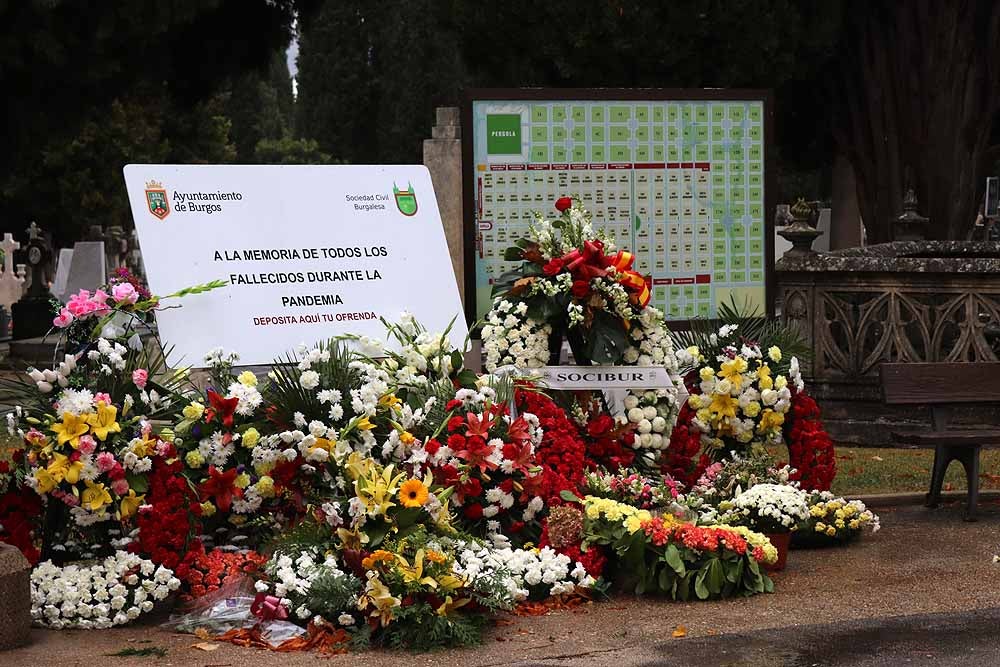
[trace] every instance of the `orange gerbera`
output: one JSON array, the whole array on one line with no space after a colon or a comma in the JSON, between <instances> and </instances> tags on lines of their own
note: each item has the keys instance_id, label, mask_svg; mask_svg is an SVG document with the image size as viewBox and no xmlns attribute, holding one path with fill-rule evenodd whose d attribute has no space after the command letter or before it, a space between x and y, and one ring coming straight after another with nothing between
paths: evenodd
<instances>
[{"instance_id":1,"label":"orange gerbera","mask_svg":"<svg viewBox=\"0 0 1000 667\"><path fill-rule=\"evenodd\" d=\"M399 499L404 507L421 507L427 502L429 494L426 486L420 479L410 479L402 484L399 491Z\"/></svg>"}]
</instances>

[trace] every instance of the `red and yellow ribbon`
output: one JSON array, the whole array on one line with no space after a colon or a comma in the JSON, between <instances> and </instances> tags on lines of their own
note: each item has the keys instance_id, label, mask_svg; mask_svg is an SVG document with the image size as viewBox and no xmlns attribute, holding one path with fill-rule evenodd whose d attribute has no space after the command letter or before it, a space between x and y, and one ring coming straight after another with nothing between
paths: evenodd
<instances>
[{"instance_id":1,"label":"red and yellow ribbon","mask_svg":"<svg viewBox=\"0 0 1000 667\"><path fill-rule=\"evenodd\" d=\"M649 304L651 294L649 278L644 276L633 270L634 255L626 251L620 251L614 256L604 254L603 244L599 241L585 241L582 249L575 249L556 261L573 274L574 279L589 282L592 278L608 276L608 269L613 269L618 277L618 282L630 292L630 299L642 309Z\"/></svg>"}]
</instances>

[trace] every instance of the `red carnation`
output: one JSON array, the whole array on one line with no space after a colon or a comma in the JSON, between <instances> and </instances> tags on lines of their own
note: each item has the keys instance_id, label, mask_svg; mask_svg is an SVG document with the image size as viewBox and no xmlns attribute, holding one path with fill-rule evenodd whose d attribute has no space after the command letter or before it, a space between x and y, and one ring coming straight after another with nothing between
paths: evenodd
<instances>
[{"instance_id":1,"label":"red carnation","mask_svg":"<svg viewBox=\"0 0 1000 667\"><path fill-rule=\"evenodd\" d=\"M435 440L430 440L425 443L424 448L426 453L430 456L432 456L436 454L441 446L439 442Z\"/></svg>"},{"instance_id":2,"label":"red carnation","mask_svg":"<svg viewBox=\"0 0 1000 667\"><path fill-rule=\"evenodd\" d=\"M477 503L467 506L464 510L464 514L467 519L475 521L481 519L483 516L483 509L481 505Z\"/></svg>"},{"instance_id":3,"label":"red carnation","mask_svg":"<svg viewBox=\"0 0 1000 667\"><path fill-rule=\"evenodd\" d=\"M572 198L567 196L563 196L558 199L555 203L555 207L559 212L563 212L572 207Z\"/></svg>"}]
</instances>

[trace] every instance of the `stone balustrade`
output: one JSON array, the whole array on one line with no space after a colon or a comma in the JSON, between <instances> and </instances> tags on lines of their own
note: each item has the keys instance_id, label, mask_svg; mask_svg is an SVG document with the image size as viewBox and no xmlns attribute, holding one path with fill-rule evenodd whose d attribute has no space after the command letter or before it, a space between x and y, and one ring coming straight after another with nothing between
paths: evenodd
<instances>
[{"instance_id":1,"label":"stone balustrade","mask_svg":"<svg viewBox=\"0 0 1000 667\"><path fill-rule=\"evenodd\" d=\"M997 361L1000 344L1000 244L956 242L905 241L819 254L787 255L777 263L777 287L782 319L799 327L811 343L813 358L802 366L810 389L823 406L827 426L835 439L870 444L886 444L891 428L928 423L922 408L892 411L882 405L877 366L884 361L935 362ZM956 415L956 422L996 423L996 415L970 408Z\"/></svg>"}]
</instances>

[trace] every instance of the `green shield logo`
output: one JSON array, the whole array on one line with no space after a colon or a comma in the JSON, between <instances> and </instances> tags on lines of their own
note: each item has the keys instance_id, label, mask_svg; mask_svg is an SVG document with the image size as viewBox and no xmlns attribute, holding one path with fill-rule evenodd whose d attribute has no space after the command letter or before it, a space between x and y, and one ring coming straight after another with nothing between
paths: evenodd
<instances>
[{"instance_id":1,"label":"green shield logo","mask_svg":"<svg viewBox=\"0 0 1000 667\"><path fill-rule=\"evenodd\" d=\"M398 209L403 215L412 216L417 212L418 206L414 190L412 184L408 183L407 189L401 191L394 182L393 190L396 203Z\"/></svg>"}]
</instances>

